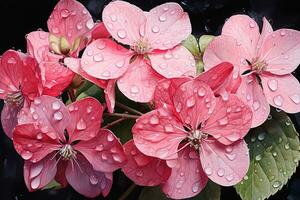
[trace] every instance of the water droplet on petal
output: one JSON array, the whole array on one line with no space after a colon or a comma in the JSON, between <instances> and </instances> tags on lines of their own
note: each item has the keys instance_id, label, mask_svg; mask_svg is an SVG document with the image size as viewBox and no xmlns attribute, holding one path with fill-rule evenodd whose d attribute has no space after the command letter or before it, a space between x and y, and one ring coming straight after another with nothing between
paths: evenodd
<instances>
[{"instance_id":1,"label":"water droplet on petal","mask_svg":"<svg viewBox=\"0 0 300 200\"><path fill-rule=\"evenodd\" d=\"M83 26L83 25L80 21L79 24L78 22L76 26L77 30L82 30Z\"/></svg>"},{"instance_id":2,"label":"water droplet on petal","mask_svg":"<svg viewBox=\"0 0 300 200\"><path fill-rule=\"evenodd\" d=\"M225 150L227 153L231 153L233 150L234 149L230 146L227 146L225 149Z\"/></svg>"},{"instance_id":3,"label":"water droplet on petal","mask_svg":"<svg viewBox=\"0 0 300 200\"><path fill-rule=\"evenodd\" d=\"M150 120L150 124L151 124L155 125L159 123L159 119L156 115L152 115L154 116L151 116Z\"/></svg>"},{"instance_id":4,"label":"water droplet on petal","mask_svg":"<svg viewBox=\"0 0 300 200\"><path fill-rule=\"evenodd\" d=\"M40 117L39 116L38 114L34 112L32 115L32 117L35 121L36 120Z\"/></svg>"},{"instance_id":5,"label":"water droplet on petal","mask_svg":"<svg viewBox=\"0 0 300 200\"><path fill-rule=\"evenodd\" d=\"M40 177L36 177L36 178L32 180L30 185L32 189L37 189L39 186L41 181Z\"/></svg>"},{"instance_id":6,"label":"water droplet on petal","mask_svg":"<svg viewBox=\"0 0 300 200\"><path fill-rule=\"evenodd\" d=\"M103 151L104 147L104 145L102 144L96 146L96 151Z\"/></svg>"},{"instance_id":7,"label":"water droplet on petal","mask_svg":"<svg viewBox=\"0 0 300 200\"><path fill-rule=\"evenodd\" d=\"M285 30L281 30L280 32L280 36L282 36L282 37L286 35L286 31Z\"/></svg>"},{"instance_id":8,"label":"water droplet on petal","mask_svg":"<svg viewBox=\"0 0 300 200\"><path fill-rule=\"evenodd\" d=\"M52 103L52 109L54 110L58 110L62 107L61 106L60 102L56 101Z\"/></svg>"},{"instance_id":9,"label":"water droplet on petal","mask_svg":"<svg viewBox=\"0 0 300 200\"><path fill-rule=\"evenodd\" d=\"M252 20L249 24L250 29L251 28L254 28L255 26L255 24Z\"/></svg>"},{"instance_id":10,"label":"water droplet on petal","mask_svg":"<svg viewBox=\"0 0 300 200\"><path fill-rule=\"evenodd\" d=\"M282 106L283 102L283 99L281 95L278 95L274 97L273 100L275 105L278 106Z\"/></svg>"},{"instance_id":11,"label":"water droplet on petal","mask_svg":"<svg viewBox=\"0 0 300 200\"><path fill-rule=\"evenodd\" d=\"M169 49L164 55L164 59L171 59L173 56L171 51Z\"/></svg>"},{"instance_id":12,"label":"water droplet on petal","mask_svg":"<svg viewBox=\"0 0 300 200\"><path fill-rule=\"evenodd\" d=\"M126 61L122 60L118 62L114 65L119 68L120 68L124 66L125 62Z\"/></svg>"},{"instance_id":13,"label":"water droplet on petal","mask_svg":"<svg viewBox=\"0 0 300 200\"><path fill-rule=\"evenodd\" d=\"M160 31L159 27L155 25L156 26L153 26L151 30L152 30L153 33L158 33Z\"/></svg>"},{"instance_id":14,"label":"water droplet on petal","mask_svg":"<svg viewBox=\"0 0 300 200\"><path fill-rule=\"evenodd\" d=\"M136 173L136 174L138 177L142 177L143 175L143 170L138 170Z\"/></svg>"},{"instance_id":15,"label":"water droplet on petal","mask_svg":"<svg viewBox=\"0 0 300 200\"><path fill-rule=\"evenodd\" d=\"M69 10L67 9L62 9L60 14L61 14L62 19L63 18L67 18L70 14Z\"/></svg>"},{"instance_id":16,"label":"water droplet on petal","mask_svg":"<svg viewBox=\"0 0 300 200\"><path fill-rule=\"evenodd\" d=\"M260 102L258 101L254 101L253 104L253 108L256 112L260 107Z\"/></svg>"},{"instance_id":17,"label":"water droplet on petal","mask_svg":"<svg viewBox=\"0 0 300 200\"><path fill-rule=\"evenodd\" d=\"M223 118L218 121L220 123L218 124L222 126L223 125L227 125L228 123L228 119L229 118L225 117Z\"/></svg>"},{"instance_id":18,"label":"water droplet on petal","mask_svg":"<svg viewBox=\"0 0 300 200\"><path fill-rule=\"evenodd\" d=\"M195 104L195 100L194 96L191 96L191 97L187 99L186 104L187 107L190 108L194 106Z\"/></svg>"},{"instance_id":19,"label":"water droplet on petal","mask_svg":"<svg viewBox=\"0 0 300 200\"><path fill-rule=\"evenodd\" d=\"M134 86L131 87L130 91L132 94L136 94L140 92L138 91L140 91L138 87L134 85Z\"/></svg>"},{"instance_id":20,"label":"water droplet on petal","mask_svg":"<svg viewBox=\"0 0 300 200\"><path fill-rule=\"evenodd\" d=\"M95 175L91 175L89 178L91 184L94 185L98 184L98 180L96 176Z\"/></svg>"},{"instance_id":21,"label":"water droplet on petal","mask_svg":"<svg viewBox=\"0 0 300 200\"><path fill-rule=\"evenodd\" d=\"M22 151L21 153L21 157L25 160L30 160L28 159L32 158L33 154L29 151Z\"/></svg>"},{"instance_id":22,"label":"water droplet on petal","mask_svg":"<svg viewBox=\"0 0 300 200\"><path fill-rule=\"evenodd\" d=\"M104 71L102 74L102 76L107 77L108 77L112 74L108 71Z\"/></svg>"},{"instance_id":23,"label":"water droplet on petal","mask_svg":"<svg viewBox=\"0 0 300 200\"><path fill-rule=\"evenodd\" d=\"M230 182L231 181L233 180L233 175L228 175L227 177L226 175L226 180Z\"/></svg>"},{"instance_id":24,"label":"water droplet on petal","mask_svg":"<svg viewBox=\"0 0 300 200\"><path fill-rule=\"evenodd\" d=\"M160 16L159 17L159 21L164 22L168 19L167 18L166 15L162 15Z\"/></svg>"},{"instance_id":25,"label":"water droplet on petal","mask_svg":"<svg viewBox=\"0 0 300 200\"><path fill-rule=\"evenodd\" d=\"M192 188L192 192L196 193L197 192L199 191L200 183L201 182L197 182L193 184Z\"/></svg>"},{"instance_id":26,"label":"water droplet on petal","mask_svg":"<svg viewBox=\"0 0 300 200\"><path fill-rule=\"evenodd\" d=\"M111 142L115 139L114 138L112 134L108 134L107 137L107 141Z\"/></svg>"},{"instance_id":27,"label":"water droplet on petal","mask_svg":"<svg viewBox=\"0 0 300 200\"><path fill-rule=\"evenodd\" d=\"M43 133L38 133L36 137L39 141L40 140L43 138Z\"/></svg>"},{"instance_id":28,"label":"water droplet on petal","mask_svg":"<svg viewBox=\"0 0 300 200\"><path fill-rule=\"evenodd\" d=\"M228 139L233 142L238 140L239 138L240 140L240 137L238 133L233 133L229 135L228 134L227 139Z\"/></svg>"},{"instance_id":29,"label":"water droplet on petal","mask_svg":"<svg viewBox=\"0 0 300 200\"><path fill-rule=\"evenodd\" d=\"M183 180L179 180L176 184L176 188L181 188L183 186L184 182Z\"/></svg>"},{"instance_id":30,"label":"water droplet on petal","mask_svg":"<svg viewBox=\"0 0 300 200\"><path fill-rule=\"evenodd\" d=\"M86 110L86 111L88 114L92 112L93 107L92 106L88 106Z\"/></svg>"},{"instance_id":31,"label":"water droplet on petal","mask_svg":"<svg viewBox=\"0 0 300 200\"><path fill-rule=\"evenodd\" d=\"M38 97L34 99L34 104L37 105L41 104L41 99Z\"/></svg>"},{"instance_id":32,"label":"water droplet on petal","mask_svg":"<svg viewBox=\"0 0 300 200\"><path fill-rule=\"evenodd\" d=\"M63 119L63 115L62 112L58 111L54 113L54 120L59 121Z\"/></svg>"},{"instance_id":33,"label":"water droplet on petal","mask_svg":"<svg viewBox=\"0 0 300 200\"><path fill-rule=\"evenodd\" d=\"M296 104L299 104L300 102L300 94L294 94L289 96L292 101Z\"/></svg>"},{"instance_id":34,"label":"water droplet on petal","mask_svg":"<svg viewBox=\"0 0 300 200\"><path fill-rule=\"evenodd\" d=\"M177 110L175 111L179 113L182 109L182 104L179 102L176 107L175 109Z\"/></svg>"},{"instance_id":35,"label":"water droplet on petal","mask_svg":"<svg viewBox=\"0 0 300 200\"><path fill-rule=\"evenodd\" d=\"M87 128L86 123L82 118L77 122L76 128L78 129L76 130L85 130Z\"/></svg>"},{"instance_id":36,"label":"water droplet on petal","mask_svg":"<svg viewBox=\"0 0 300 200\"><path fill-rule=\"evenodd\" d=\"M236 159L235 158L238 156L235 154L225 154L228 159L232 161Z\"/></svg>"},{"instance_id":37,"label":"water droplet on petal","mask_svg":"<svg viewBox=\"0 0 300 200\"><path fill-rule=\"evenodd\" d=\"M31 166L30 173L30 177L31 179L39 175L41 172L43 168L44 167L42 163L41 162L36 164L35 164Z\"/></svg>"},{"instance_id":38,"label":"water droplet on petal","mask_svg":"<svg viewBox=\"0 0 300 200\"><path fill-rule=\"evenodd\" d=\"M103 50L106 46L106 42L104 40L100 40L97 45L97 47L99 50Z\"/></svg>"},{"instance_id":39,"label":"water droplet on petal","mask_svg":"<svg viewBox=\"0 0 300 200\"><path fill-rule=\"evenodd\" d=\"M217 174L218 176L223 177L225 173L225 170L223 168L219 168L221 169L218 169Z\"/></svg>"},{"instance_id":40,"label":"water droplet on petal","mask_svg":"<svg viewBox=\"0 0 300 200\"><path fill-rule=\"evenodd\" d=\"M173 132L174 130L173 126L170 124L168 124L164 126L164 130L167 132Z\"/></svg>"},{"instance_id":41,"label":"water droplet on petal","mask_svg":"<svg viewBox=\"0 0 300 200\"><path fill-rule=\"evenodd\" d=\"M90 31L94 26L94 24L93 19L91 19L86 22L86 26Z\"/></svg>"},{"instance_id":42,"label":"water droplet on petal","mask_svg":"<svg viewBox=\"0 0 300 200\"><path fill-rule=\"evenodd\" d=\"M104 60L103 55L99 53L93 56L93 60L96 62L100 62Z\"/></svg>"},{"instance_id":43,"label":"water droplet on petal","mask_svg":"<svg viewBox=\"0 0 300 200\"><path fill-rule=\"evenodd\" d=\"M117 19L116 15L111 15L110 18L112 22L116 22L117 20Z\"/></svg>"},{"instance_id":44,"label":"water droplet on petal","mask_svg":"<svg viewBox=\"0 0 300 200\"><path fill-rule=\"evenodd\" d=\"M117 33L118 37L122 39L126 38L127 34L125 30L121 29L117 31Z\"/></svg>"},{"instance_id":45,"label":"water droplet on petal","mask_svg":"<svg viewBox=\"0 0 300 200\"><path fill-rule=\"evenodd\" d=\"M213 172L211 168L207 167L209 168L205 168L204 172L209 176L212 175Z\"/></svg>"},{"instance_id":46,"label":"water droplet on petal","mask_svg":"<svg viewBox=\"0 0 300 200\"><path fill-rule=\"evenodd\" d=\"M270 81L269 79L267 83L269 87L272 91L276 91L278 88L278 81L274 79L270 79Z\"/></svg>"},{"instance_id":47,"label":"water droplet on petal","mask_svg":"<svg viewBox=\"0 0 300 200\"><path fill-rule=\"evenodd\" d=\"M119 163L123 162L123 160L120 156L119 154L113 154L112 156L114 161L119 162Z\"/></svg>"},{"instance_id":48,"label":"water droplet on petal","mask_svg":"<svg viewBox=\"0 0 300 200\"><path fill-rule=\"evenodd\" d=\"M284 146L285 149L288 150L290 148L289 143L286 143Z\"/></svg>"}]
</instances>

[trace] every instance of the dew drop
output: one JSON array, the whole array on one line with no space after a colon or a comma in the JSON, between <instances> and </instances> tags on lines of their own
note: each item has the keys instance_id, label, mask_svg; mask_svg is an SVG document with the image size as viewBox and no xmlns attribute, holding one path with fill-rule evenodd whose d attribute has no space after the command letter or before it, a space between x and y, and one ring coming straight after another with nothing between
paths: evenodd
<instances>
[{"instance_id":1,"label":"dew drop","mask_svg":"<svg viewBox=\"0 0 300 200\"><path fill-rule=\"evenodd\" d=\"M93 19L91 19L86 22L86 26L90 31L94 26L94 24Z\"/></svg>"},{"instance_id":2,"label":"dew drop","mask_svg":"<svg viewBox=\"0 0 300 200\"><path fill-rule=\"evenodd\" d=\"M93 56L93 60L96 62L100 62L104 60L103 55L99 53Z\"/></svg>"},{"instance_id":3,"label":"dew drop","mask_svg":"<svg viewBox=\"0 0 300 200\"><path fill-rule=\"evenodd\" d=\"M218 121L218 122L220 126L227 125L228 123L228 118L226 117L223 118Z\"/></svg>"},{"instance_id":4,"label":"dew drop","mask_svg":"<svg viewBox=\"0 0 300 200\"><path fill-rule=\"evenodd\" d=\"M34 112L32 115L32 117L35 121L36 120L39 118L38 114Z\"/></svg>"},{"instance_id":5,"label":"dew drop","mask_svg":"<svg viewBox=\"0 0 300 200\"><path fill-rule=\"evenodd\" d=\"M86 111L88 114L92 112L92 106L88 106L86 109Z\"/></svg>"},{"instance_id":6,"label":"dew drop","mask_svg":"<svg viewBox=\"0 0 300 200\"><path fill-rule=\"evenodd\" d=\"M281 186L281 182L280 181L276 181L272 184L273 188L277 188Z\"/></svg>"},{"instance_id":7,"label":"dew drop","mask_svg":"<svg viewBox=\"0 0 300 200\"><path fill-rule=\"evenodd\" d=\"M39 175L41 172L43 168L44 167L42 163L40 161L40 163L32 165L31 168L30 173L30 177L31 179Z\"/></svg>"},{"instance_id":8,"label":"dew drop","mask_svg":"<svg viewBox=\"0 0 300 200\"><path fill-rule=\"evenodd\" d=\"M254 101L253 104L253 108L256 112L260 107L260 102L258 101Z\"/></svg>"},{"instance_id":9,"label":"dew drop","mask_svg":"<svg viewBox=\"0 0 300 200\"><path fill-rule=\"evenodd\" d=\"M228 139L233 142L238 141L236 140L240 139L240 137L238 133L233 133L229 135L228 134L227 139Z\"/></svg>"},{"instance_id":10,"label":"dew drop","mask_svg":"<svg viewBox=\"0 0 300 200\"><path fill-rule=\"evenodd\" d=\"M300 94L294 94L289 96L292 101L296 104L299 104L300 102Z\"/></svg>"},{"instance_id":11,"label":"dew drop","mask_svg":"<svg viewBox=\"0 0 300 200\"><path fill-rule=\"evenodd\" d=\"M61 14L62 19L63 18L67 18L70 14L69 10L67 9L62 9L60 14Z\"/></svg>"},{"instance_id":12,"label":"dew drop","mask_svg":"<svg viewBox=\"0 0 300 200\"><path fill-rule=\"evenodd\" d=\"M255 159L256 161L260 161L262 158L263 157L259 154L257 155L256 155Z\"/></svg>"},{"instance_id":13,"label":"dew drop","mask_svg":"<svg viewBox=\"0 0 300 200\"><path fill-rule=\"evenodd\" d=\"M170 124L168 124L164 126L164 129L166 132L170 132L169 133L174 131L173 126Z\"/></svg>"},{"instance_id":14,"label":"dew drop","mask_svg":"<svg viewBox=\"0 0 300 200\"><path fill-rule=\"evenodd\" d=\"M194 151L190 151L189 153L189 157L192 159L197 159L198 157L196 152Z\"/></svg>"},{"instance_id":15,"label":"dew drop","mask_svg":"<svg viewBox=\"0 0 300 200\"><path fill-rule=\"evenodd\" d=\"M227 146L225 149L225 150L227 153L231 153L233 150L234 149L230 146Z\"/></svg>"},{"instance_id":16,"label":"dew drop","mask_svg":"<svg viewBox=\"0 0 300 200\"><path fill-rule=\"evenodd\" d=\"M121 163L123 160L120 156L121 155L115 154L112 155L114 161Z\"/></svg>"},{"instance_id":17,"label":"dew drop","mask_svg":"<svg viewBox=\"0 0 300 200\"><path fill-rule=\"evenodd\" d=\"M286 143L284 146L285 149L288 150L290 148L289 143Z\"/></svg>"},{"instance_id":18,"label":"dew drop","mask_svg":"<svg viewBox=\"0 0 300 200\"><path fill-rule=\"evenodd\" d=\"M286 35L286 31L285 30L281 30L280 32L280 36L282 36L282 37Z\"/></svg>"},{"instance_id":19,"label":"dew drop","mask_svg":"<svg viewBox=\"0 0 300 200\"><path fill-rule=\"evenodd\" d=\"M227 177L226 175L226 180L230 182L231 181L233 180L233 175L228 175Z\"/></svg>"},{"instance_id":20,"label":"dew drop","mask_svg":"<svg viewBox=\"0 0 300 200\"><path fill-rule=\"evenodd\" d=\"M277 152L273 152L272 154L275 158L277 156Z\"/></svg>"},{"instance_id":21,"label":"dew drop","mask_svg":"<svg viewBox=\"0 0 300 200\"><path fill-rule=\"evenodd\" d=\"M39 141L40 140L43 138L43 133L38 133L36 137Z\"/></svg>"},{"instance_id":22,"label":"dew drop","mask_svg":"<svg viewBox=\"0 0 300 200\"><path fill-rule=\"evenodd\" d=\"M161 15L160 17L159 15L159 21L164 22L168 19L167 18L165 15Z\"/></svg>"},{"instance_id":23,"label":"dew drop","mask_svg":"<svg viewBox=\"0 0 300 200\"><path fill-rule=\"evenodd\" d=\"M83 25L80 21L79 24L78 22L76 26L77 30L82 30L83 29Z\"/></svg>"},{"instance_id":24,"label":"dew drop","mask_svg":"<svg viewBox=\"0 0 300 200\"><path fill-rule=\"evenodd\" d=\"M143 170L138 170L136 173L136 174L138 177L142 177L143 175Z\"/></svg>"},{"instance_id":25,"label":"dew drop","mask_svg":"<svg viewBox=\"0 0 300 200\"><path fill-rule=\"evenodd\" d=\"M117 31L117 33L118 37L122 39L126 38L127 34L125 30L121 29Z\"/></svg>"},{"instance_id":26,"label":"dew drop","mask_svg":"<svg viewBox=\"0 0 300 200\"><path fill-rule=\"evenodd\" d=\"M200 183L201 182L195 182L192 187L192 192L196 193L197 192L199 191Z\"/></svg>"},{"instance_id":27,"label":"dew drop","mask_svg":"<svg viewBox=\"0 0 300 200\"><path fill-rule=\"evenodd\" d=\"M99 50L103 50L106 46L106 42L102 40L100 40L97 45L97 47Z\"/></svg>"},{"instance_id":28,"label":"dew drop","mask_svg":"<svg viewBox=\"0 0 300 200\"><path fill-rule=\"evenodd\" d=\"M189 108L193 107L195 104L195 100L194 96L192 96L188 98L186 102L186 106Z\"/></svg>"},{"instance_id":29,"label":"dew drop","mask_svg":"<svg viewBox=\"0 0 300 200\"><path fill-rule=\"evenodd\" d=\"M21 153L21 157L25 160L30 160L28 159L32 158L33 154L29 151L24 151Z\"/></svg>"},{"instance_id":30,"label":"dew drop","mask_svg":"<svg viewBox=\"0 0 300 200\"><path fill-rule=\"evenodd\" d=\"M159 123L159 119L156 115L152 115L154 116L151 116L150 120L150 124L155 125Z\"/></svg>"},{"instance_id":31,"label":"dew drop","mask_svg":"<svg viewBox=\"0 0 300 200\"><path fill-rule=\"evenodd\" d=\"M58 110L62 107L61 106L60 102L56 101L52 103L52 109L54 110Z\"/></svg>"},{"instance_id":32,"label":"dew drop","mask_svg":"<svg viewBox=\"0 0 300 200\"><path fill-rule=\"evenodd\" d=\"M175 110L176 108L176 112L178 112L179 113L182 109L182 104L179 102L176 106Z\"/></svg>"},{"instance_id":33,"label":"dew drop","mask_svg":"<svg viewBox=\"0 0 300 200\"><path fill-rule=\"evenodd\" d=\"M101 75L105 77L108 77L112 74L108 71L104 71Z\"/></svg>"},{"instance_id":34,"label":"dew drop","mask_svg":"<svg viewBox=\"0 0 300 200\"><path fill-rule=\"evenodd\" d=\"M269 79L267 83L269 87L272 91L276 91L278 88L278 81L274 79L270 79L270 81Z\"/></svg>"},{"instance_id":35,"label":"dew drop","mask_svg":"<svg viewBox=\"0 0 300 200\"><path fill-rule=\"evenodd\" d=\"M243 179L245 180L249 180L247 179L249 178L246 174Z\"/></svg>"},{"instance_id":36,"label":"dew drop","mask_svg":"<svg viewBox=\"0 0 300 200\"><path fill-rule=\"evenodd\" d=\"M158 33L160 31L159 27L155 25L156 26L153 26L151 30L152 30L153 33Z\"/></svg>"},{"instance_id":37,"label":"dew drop","mask_svg":"<svg viewBox=\"0 0 300 200\"><path fill-rule=\"evenodd\" d=\"M85 130L87 127L86 122L81 118L77 123L76 127L78 131L79 130Z\"/></svg>"},{"instance_id":38,"label":"dew drop","mask_svg":"<svg viewBox=\"0 0 300 200\"><path fill-rule=\"evenodd\" d=\"M116 22L117 20L117 19L116 15L111 15L110 18L112 22Z\"/></svg>"},{"instance_id":39,"label":"dew drop","mask_svg":"<svg viewBox=\"0 0 300 200\"><path fill-rule=\"evenodd\" d=\"M251 28L254 28L255 26L255 24L252 20L249 24L250 29Z\"/></svg>"},{"instance_id":40,"label":"dew drop","mask_svg":"<svg viewBox=\"0 0 300 200\"><path fill-rule=\"evenodd\" d=\"M62 112L58 111L57 110L54 114L54 120L59 121L63 119L63 115Z\"/></svg>"},{"instance_id":41,"label":"dew drop","mask_svg":"<svg viewBox=\"0 0 300 200\"><path fill-rule=\"evenodd\" d=\"M32 180L30 185L32 189L37 189L39 186L41 181L40 177L36 177L36 178Z\"/></svg>"},{"instance_id":42,"label":"dew drop","mask_svg":"<svg viewBox=\"0 0 300 200\"><path fill-rule=\"evenodd\" d=\"M276 106L282 106L283 102L283 99L281 95L278 95L274 97L273 100Z\"/></svg>"},{"instance_id":43,"label":"dew drop","mask_svg":"<svg viewBox=\"0 0 300 200\"><path fill-rule=\"evenodd\" d=\"M94 185L98 184L98 180L96 176L95 175L91 175L89 178L91 184Z\"/></svg>"},{"instance_id":44,"label":"dew drop","mask_svg":"<svg viewBox=\"0 0 300 200\"><path fill-rule=\"evenodd\" d=\"M115 139L114 138L112 134L108 134L107 137L107 141L111 142Z\"/></svg>"},{"instance_id":45,"label":"dew drop","mask_svg":"<svg viewBox=\"0 0 300 200\"><path fill-rule=\"evenodd\" d=\"M208 176L212 175L213 172L211 168L207 167L209 168L205 168L204 172L205 170L205 172Z\"/></svg>"},{"instance_id":46,"label":"dew drop","mask_svg":"<svg viewBox=\"0 0 300 200\"><path fill-rule=\"evenodd\" d=\"M235 154L225 154L228 159L232 161L236 159L237 155Z\"/></svg>"},{"instance_id":47,"label":"dew drop","mask_svg":"<svg viewBox=\"0 0 300 200\"><path fill-rule=\"evenodd\" d=\"M217 171L217 175L220 177L223 177L225 173L225 170L222 168L221 168Z\"/></svg>"},{"instance_id":48,"label":"dew drop","mask_svg":"<svg viewBox=\"0 0 300 200\"><path fill-rule=\"evenodd\" d=\"M42 102L40 98L38 98L38 97L34 99L34 104L37 105L41 104L41 102ZM0 91L0 93L1 93L1 92Z\"/></svg>"},{"instance_id":49,"label":"dew drop","mask_svg":"<svg viewBox=\"0 0 300 200\"><path fill-rule=\"evenodd\" d=\"M138 94L140 92L139 88L135 85L133 85L130 90L131 93L134 94Z\"/></svg>"},{"instance_id":50,"label":"dew drop","mask_svg":"<svg viewBox=\"0 0 300 200\"><path fill-rule=\"evenodd\" d=\"M173 57L172 52L168 50L164 55L164 59L171 59Z\"/></svg>"},{"instance_id":51,"label":"dew drop","mask_svg":"<svg viewBox=\"0 0 300 200\"><path fill-rule=\"evenodd\" d=\"M95 149L97 150L95 151L103 151L104 147L104 145L102 144L98 145L97 145Z\"/></svg>"},{"instance_id":52,"label":"dew drop","mask_svg":"<svg viewBox=\"0 0 300 200\"><path fill-rule=\"evenodd\" d=\"M264 132L260 133L258 136L258 140L262 141L263 140L265 139L266 133Z\"/></svg>"},{"instance_id":53,"label":"dew drop","mask_svg":"<svg viewBox=\"0 0 300 200\"><path fill-rule=\"evenodd\" d=\"M114 65L119 68L120 68L124 66L125 62L126 61L122 60L118 62Z\"/></svg>"}]
</instances>

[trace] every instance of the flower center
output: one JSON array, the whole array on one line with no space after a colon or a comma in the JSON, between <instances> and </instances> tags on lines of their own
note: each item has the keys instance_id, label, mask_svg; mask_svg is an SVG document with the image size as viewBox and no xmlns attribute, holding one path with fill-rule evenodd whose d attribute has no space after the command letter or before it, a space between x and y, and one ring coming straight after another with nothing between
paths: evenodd
<instances>
[{"instance_id":1,"label":"flower center","mask_svg":"<svg viewBox=\"0 0 300 200\"><path fill-rule=\"evenodd\" d=\"M76 156L77 153L70 144L68 144L64 145L59 151L59 154L62 156L63 160L69 160L77 157Z\"/></svg>"},{"instance_id":2,"label":"flower center","mask_svg":"<svg viewBox=\"0 0 300 200\"><path fill-rule=\"evenodd\" d=\"M253 72L254 71L256 71L256 73L260 74L262 72L266 70L267 64L264 60L260 61L262 60L259 60L259 58L257 58L253 60L251 64Z\"/></svg>"},{"instance_id":3,"label":"flower center","mask_svg":"<svg viewBox=\"0 0 300 200\"><path fill-rule=\"evenodd\" d=\"M188 140L190 144L190 146L195 148L197 150L199 149L200 145L202 139L207 139L208 137L208 135L204 133L199 130L194 130L196 131L191 131L188 136Z\"/></svg>"},{"instance_id":4,"label":"flower center","mask_svg":"<svg viewBox=\"0 0 300 200\"><path fill-rule=\"evenodd\" d=\"M5 103L12 105L16 105L17 106L21 105L24 101L24 98L21 92L22 91L18 91L16 92L15 92L7 94L5 101Z\"/></svg>"},{"instance_id":5,"label":"flower center","mask_svg":"<svg viewBox=\"0 0 300 200\"><path fill-rule=\"evenodd\" d=\"M132 48L137 54L144 54L148 53L151 49L151 47L147 39L142 38L140 39L134 43L134 46L133 44Z\"/></svg>"}]
</instances>

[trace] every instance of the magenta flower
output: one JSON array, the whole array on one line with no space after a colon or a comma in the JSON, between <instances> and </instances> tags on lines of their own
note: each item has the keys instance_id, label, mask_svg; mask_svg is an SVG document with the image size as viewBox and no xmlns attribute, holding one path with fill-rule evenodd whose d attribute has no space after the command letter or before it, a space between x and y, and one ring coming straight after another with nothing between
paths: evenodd
<instances>
[{"instance_id":1,"label":"magenta flower","mask_svg":"<svg viewBox=\"0 0 300 200\"><path fill-rule=\"evenodd\" d=\"M20 52L9 50L4 53L0 59L0 99L3 99L5 103L1 115L1 123L4 131L8 137L12 138L12 132L14 128L17 124L17 117L18 113L24 106L28 106L35 97L40 95L41 91L40 73L36 61L32 58Z\"/></svg>"},{"instance_id":2,"label":"magenta flower","mask_svg":"<svg viewBox=\"0 0 300 200\"><path fill-rule=\"evenodd\" d=\"M269 114L270 110L269 104L273 106L281 109L289 113L295 113L300 111L300 85L296 78L291 74L297 67L300 63L300 32L292 29L280 29L274 32L271 26L265 18L263 20L263 27L260 35L259 28L255 21L246 15L236 15L229 18L226 22L223 27L221 36L215 38L207 47L204 56L204 61L206 70L221 62L227 61L233 64L242 76L242 82L237 92L238 96L251 107L254 114L252 127L258 126L266 120Z\"/></svg>"},{"instance_id":3,"label":"magenta flower","mask_svg":"<svg viewBox=\"0 0 300 200\"><path fill-rule=\"evenodd\" d=\"M94 28L95 25L91 16L86 8L80 3L74 0L60 0L54 9L48 20L48 26L49 32L37 31L32 32L27 35L27 46L28 52L31 56L35 57L39 64L41 70L44 89L43 94L54 96L58 96L72 81L74 74L71 70L63 66L62 61L63 57L77 57L79 51L85 47L91 39L92 35L95 37L109 37L106 30L101 23Z\"/></svg>"},{"instance_id":4,"label":"magenta flower","mask_svg":"<svg viewBox=\"0 0 300 200\"><path fill-rule=\"evenodd\" d=\"M182 81L182 79L176 79L166 80L171 82L161 82L162 85L169 94L157 92L155 99L160 101L163 107L159 107L152 111L140 117L132 129L135 146L145 155L166 160L167 164L171 169L171 174L167 181L163 184L163 190L170 198L179 199L191 197L197 195L206 185L208 178L217 183L224 186L234 185L243 179L248 169L249 161L248 148L243 138L249 130L251 125L252 115L251 109L234 95L229 93L225 96L215 97L214 93L210 87L202 81L197 78L189 81Z\"/></svg>"},{"instance_id":5,"label":"magenta flower","mask_svg":"<svg viewBox=\"0 0 300 200\"><path fill-rule=\"evenodd\" d=\"M29 190L32 191L42 188L55 178L59 182L64 186L68 183L78 192L88 197L95 197L102 193L105 197L108 194L112 185L112 172L123 166L126 162L126 158L122 146L119 141L110 130L100 128L102 117L103 107L96 99L90 98L86 98L71 104L65 107L63 103L54 97L46 96L36 97L29 110L25 109L20 112L19 121L19 125L15 128L13 140L16 151L20 154L25 161L24 170L24 176L25 182Z\"/></svg>"},{"instance_id":6,"label":"magenta flower","mask_svg":"<svg viewBox=\"0 0 300 200\"><path fill-rule=\"evenodd\" d=\"M191 27L188 15L183 10L177 3L167 3L154 8L148 12L145 12L133 5L122 1L113 1L104 8L102 16L105 26L114 39L121 43L130 47L130 50L123 47L108 39L97 40L91 43L84 51L81 61L81 68L89 75L99 79L105 80L116 79L118 86L122 93L132 100L139 102L147 102L151 100L157 81L164 77L168 78L177 77L184 75L195 75L196 70L195 66L195 62L191 53L179 44L183 40L191 33Z\"/></svg>"}]
</instances>

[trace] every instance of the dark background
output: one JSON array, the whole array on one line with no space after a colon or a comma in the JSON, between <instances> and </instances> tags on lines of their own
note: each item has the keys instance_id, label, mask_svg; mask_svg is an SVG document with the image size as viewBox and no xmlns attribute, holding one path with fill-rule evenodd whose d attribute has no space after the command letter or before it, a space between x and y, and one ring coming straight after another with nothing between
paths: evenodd
<instances>
[{"instance_id":1,"label":"dark background","mask_svg":"<svg viewBox=\"0 0 300 200\"><path fill-rule=\"evenodd\" d=\"M299 2L291 0L183 0L178 2L189 14L193 28L193 33L197 35L206 34L219 34L224 21L233 14L242 13L247 14L255 18L257 22L261 25L261 18L266 15L275 30L283 27L300 30L300 7ZM52 10L57 2L57 0L0 0L0 54L11 48L25 50L25 34L40 28L47 30L46 22ZM0 128L0 200L33 200L37 199L50 200L80 200L85 198L76 193L73 189L69 187L61 190L45 190L32 193L28 193L24 183L22 174L23 166L22 159L17 155L12 146L11 142ZM298 166L298 171L284 188L274 196L269 200L300 200L300 170ZM114 184L108 199L116 199L130 186L131 182L123 176L121 172L114 173ZM91 13L95 20L101 19L102 8L111 1L109 0L81 0ZM146 11L153 7L166 2L165 0L127 0ZM222 200L236 200L240 199L232 187L228 188L222 187ZM299 133L300 121L300 114L291 115ZM140 191L138 186L127 199L136 199ZM294 74L300 81L300 68ZM0 101L0 109L4 103ZM102 199L101 197L96 199Z\"/></svg>"}]
</instances>

